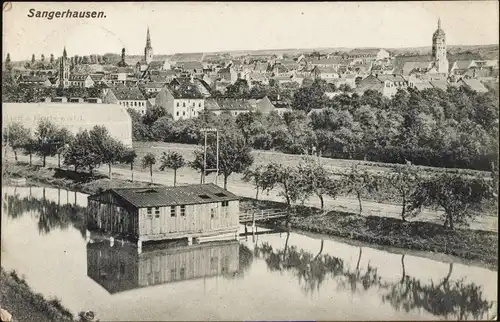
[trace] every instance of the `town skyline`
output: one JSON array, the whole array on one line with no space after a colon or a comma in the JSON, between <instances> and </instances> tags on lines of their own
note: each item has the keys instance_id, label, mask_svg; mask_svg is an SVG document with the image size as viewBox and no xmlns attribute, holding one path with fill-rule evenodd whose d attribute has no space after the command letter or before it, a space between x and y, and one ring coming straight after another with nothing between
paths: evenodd
<instances>
[{"instance_id":1,"label":"town skyline","mask_svg":"<svg viewBox=\"0 0 500 322\"><path fill-rule=\"evenodd\" d=\"M429 35L436 29L437 21L441 17L442 27L447 33L449 46L498 45L498 29L491 27L498 24L498 3L490 1L464 2L399 3L389 6L385 3L318 3L312 4L254 3L212 3L208 4L198 3L120 3L120 18L112 13L118 11L107 3L98 5L89 3L85 10L103 10L108 16L104 19L34 20L25 16L29 9L36 6L36 10L65 10L54 4L15 3L10 13L5 15L3 60L9 52L11 59L17 61L31 59L31 54L60 55L64 46L72 54L82 55L114 53L119 54L122 48L126 48L127 55L141 55L146 41L146 29L150 29L154 55L170 55L177 53L204 52L203 53L269 50L339 48L386 48L391 49L429 47L431 42ZM258 20L260 25L249 24L249 19L258 17L260 12L276 22ZM283 22L289 21L297 16L297 23L283 26ZM83 4L75 3L70 6L72 10L79 10ZM218 16L222 18L210 25L205 22ZM170 19L156 19L165 16L176 16L176 20ZM226 29L224 22L231 23L237 23ZM36 27L43 22L48 28ZM378 10L378 15L373 15L373 10ZM316 34L329 36L311 37ZM21 37L9 37L14 33ZM365 30L373 31L367 35ZM199 22L195 27L193 21ZM408 26L394 28L399 25Z\"/></svg>"}]
</instances>

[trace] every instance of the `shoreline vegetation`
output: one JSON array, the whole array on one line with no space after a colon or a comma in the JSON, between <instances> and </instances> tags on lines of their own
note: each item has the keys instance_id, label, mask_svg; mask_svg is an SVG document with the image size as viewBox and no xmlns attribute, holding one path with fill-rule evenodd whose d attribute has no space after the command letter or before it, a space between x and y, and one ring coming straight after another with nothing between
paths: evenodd
<instances>
[{"instance_id":1,"label":"shoreline vegetation","mask_svg":"<svg viewBox=\"0 0 500 322\"><path fill-rule=\"evenodd\" d=\"M285 221L278 221L277 225L300 231L316 233L384 246L451 255L470 261L480 266L496 270L498 266L498 233L481 230L457 229L451 230L436 223L417 221L406 222L397 218L373 216L365 216L353 213L334 211L320 211L317 207L295 206L291 210L293 214ZM139 181L132 181L115 178L111 180L104 176L84 177L69 170L46 168L18 163L14 164L9 162L8 167L4 168L3 182L8 182L8 178L22 177L26 178L28 183L34 183L72 190L88 194L94 193L102 189L132 187L149 187L162 185ZM287 208L286 203L273 201L242 198L241 209Z\"/></svg>"},{"instance_id":2,"label":"shoreline vegetation","mask_svg":"<svg viewBox=\"0 0 500 322\"><path fill-rule=\"evenodd\" d=\"M8 272L2 266L0 274L0 280L1 308L9 312L12 316L13 321L90 321L84 318L85 313L81 312L77 318L66 308L62 306L61 302L58 298L46 299L39 293L34 292L24 279L25 278L19 276L15 270Z\"/></svg>"}]
</instances>

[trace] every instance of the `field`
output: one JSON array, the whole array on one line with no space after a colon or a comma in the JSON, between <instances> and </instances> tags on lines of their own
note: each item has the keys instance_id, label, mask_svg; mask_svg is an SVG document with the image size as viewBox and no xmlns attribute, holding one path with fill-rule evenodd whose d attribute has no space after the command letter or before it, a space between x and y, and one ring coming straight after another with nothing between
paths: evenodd
<instances>
[{"instance_id":1,"label":"field","mask_svg":"<svg viewBox=\"0 0 500 322\"><path fill-rule=\"evenodd\" d=\"M134 148L140 159L147 153L153 153L159 158L163 152L170 151L174 151L179 153L187 160L193 160L193 151L201 147L195 145L174 143L158 142L134 142ZM357 163L361 167L374 172L385 172L390 171L394 164L375 162L340 159L335 159L319 157L319 162L330 169L340 171L345 169ZM277 162L284 165L295 166L299 164L302 160L303 156L270 151L253 150L254 161L254 165L265 165L271 162ZM488 172L465 169L445 169L450 172L461 172L472 175L477 174L489 176ZM443 168L439 168L424 166L414 166L423 172L436 172L443 171Z\"/></svg>"}]
</instances>

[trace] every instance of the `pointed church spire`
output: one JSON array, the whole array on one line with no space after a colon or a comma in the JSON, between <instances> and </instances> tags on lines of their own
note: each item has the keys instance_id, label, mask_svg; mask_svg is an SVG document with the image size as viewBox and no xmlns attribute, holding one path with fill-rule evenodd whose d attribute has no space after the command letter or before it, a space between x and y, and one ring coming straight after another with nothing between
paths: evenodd
<instances>
[{"instance_id":1,"label":"pointed church spire","mask_svg":"<svg viewBox=\"0 0 500 322\"><path fill-rule=\"evenodd\" d=\"M149 27L148 25L147 32L146 47L147 48L151 48L151 43L150 34Z\"/></svg>"},{"instance_id":2,"label":"pointed church spire","mask_svg":"<svg viewBox=\"0 0 500 322\"><path fill-rule=\"evenodd\" d=\"M64 45L63 54L63 58L67 58L67 53L66 48Z\"/></svg>"},{"instance_id":3,"label":"pointed church spire","mask_svg":"<svg viewBox=\"0 0 500 322\"><path fill-rule=\"evenodd\" d=\"M438 21L438 29L441 29L441 20L439 16Z\"/></svg>"}]
</instances>

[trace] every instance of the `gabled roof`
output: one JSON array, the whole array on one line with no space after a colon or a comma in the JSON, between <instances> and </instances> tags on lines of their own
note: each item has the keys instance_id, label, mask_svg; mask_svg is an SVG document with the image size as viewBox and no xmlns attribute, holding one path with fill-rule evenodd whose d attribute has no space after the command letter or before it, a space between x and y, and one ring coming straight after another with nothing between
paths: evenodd
<instances>
[{"instance_id":1,"label":"gabled roof","mask_svg":"<svg viewBox=\"0 0 500 322\"><path fill-rule=\"evenodd\" d=\"M120 88L116 88L112 89L113 92L115 96L118 100L145 100L145 98L139 89L135 87L130 88L118 87Z\"/></svg>"},{"instance_id":2,"label":"gabled roof","mask_svg":"<svg viewBox=\"0 0 500 322\"><path fill-rule=\"evenodd\" d=\"M447 91L446 90L448 86L448 83L445 81L433 80L435 81L430 81L430 84L435 88L436 88Z\"/></svg>"},{"instance_id":3,"label":"gabled roof","mask_svg":"<svg viewBox=\"0 0 500 322\"><path fill-rule=\"evenodd\" d=\"M331 58L326 58L318 60L312 60L309 62L313 65L331 65L340 64L342 61L341 57L335 57Z\"/></svg>"},{"instance_id":4,"label":"gabled roof","mask_svg":"<svg viewBox=\"0 0 500 322\"><path fill-rule=\"evenodd\" d=\"M71 74L69 77L69 81L85 81L89 75L87 74L79 75Z\"/></svg>"},{"instance_id":5,"label":"gabled roof","mask_svg":"<svg viewBox=\"0 0 500 322\"><path fill-rule=\"evenodd\" d=\"M241 110L250 111L252 108L252 106L248 100L244 99L239 99L225 98L223 99L218 99L216 100L217 104L218 105L220 110Z\"/></svg>"},{"instance_id":6,"label":"gabled roof","mask_svg":"<svg viewBox=\"0 0 500 322\"><path fill-rule=\"evenodd\" d=\"M468 66L471 66L473 62L472 60L458 60L453 63L449 65L451 65L455 64L457 69L466 69L470 67Z\"/></svg>"},{"instance_id":7,"label":"gabled roof","mask_svg":"<svg viewBox=\"0 0 500 322\"><path fill-rule=\"evenodd\" d=\"M384 74L376 76L378 79L383 82L389 80L387 81L398 82L406 82L405 78L403 76L395 74Z\"/></svg>"},{"instance_id":8,"label":"gabled roof","mask_svg":"<svg viewBox=\"0 0 500 322\"><path fill-rule=\"evenodd\" d=\"M205 110L212 111L216 110L220 110L221 109L216 100L214 99L206 99L204 104Z\"/></svg>"},{"instance_id":9,"label":"gabled roof","mask_svg":"<svg viewBox=\"0 0 500 322\"><path fill-rule=\"evenodd\" d=\"M350 55L348 56L365 55L377 55L377 53L382 49L378 48L356 48L347 53Z\"/></svg>"},{"instance_id":10,"label":"gabled roof","mask_svg":"<svg viewBox=\"0 0 500 322\"><path fill-rule=\"evenodd\" d=\"M187 62L180 63L183 67L183 69L187 70L191 70L191 69L195 70L199 70L201 72L203 69L203 65L201 62L195 61L191 61Z\"/></svg>"},{"instance_id":11,"label":"gabled roof","mask_svg":"<svg viewBox=\"0 0 500 322\"><path fill-rule=\"evenodd\" d=\"M148 66L148 69L153 70L155 70L162 69L165 62L163 61L151 61Z\"/></svg>"},{"instance_id":12,"label":"gabled roof","mask_svg":"<svg viewBox=\"0 0 500 322\"><path fill-rule=\"evenodd\" d=\"M404 62L404 64L402 70L402 74L406 76L410 75L413 71L419 71L426 72L431 67L432 63L432 61L419 61L417 62Z\"/></svg>"},{"instance_id":13,"label":"gabled roof","mask_svg":"<svg viewBox=\"0 0 500 322\"><path fill-rule=\"evenodd\" d=\"M211 183L209 184L191 185L187 186L169 187L137 188L120 188L110 189L103 192L89 196L88 199L95 200L100 200L100 197L106 193L112 193L117 195L130 204L139 208L199 204L213 203L227 201L239 200L239 197L228 191Z\"/></svg>"},{"instance_id":14,"label":"gabled roof","mask_svg":"<svg viewBox=\"0 0 500 322\"><path fill-rule=\"evenodd\" d=\"M203 53L177 53L170 58L170 61L177 63L190 62L195 62L193 61L199 62L203 61L204 55Z\"/></svg>"},{"instance_id":15,"label":"gabled roof","mask_svg":"<svg viewBox=\"0 0 500 322\"><path fill-rule=\"evenodd\" d=\"M475 91L479 93L487 92L488 90L479 80L475 79L462 79L461 82L463 82L466 86Z\"/></svg>"}]
</instances>

